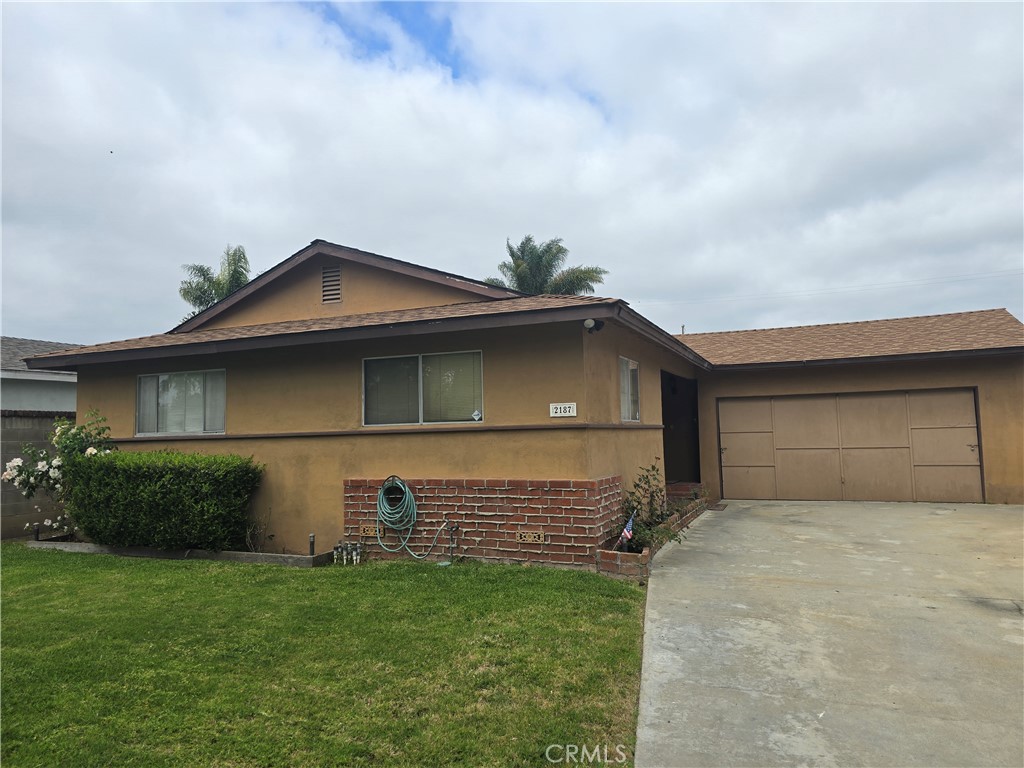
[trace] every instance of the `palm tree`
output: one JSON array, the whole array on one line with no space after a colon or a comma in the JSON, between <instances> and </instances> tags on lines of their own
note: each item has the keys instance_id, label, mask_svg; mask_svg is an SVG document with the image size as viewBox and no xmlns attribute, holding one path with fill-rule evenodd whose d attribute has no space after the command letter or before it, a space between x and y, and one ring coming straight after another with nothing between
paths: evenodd
<instances>
[{"instance_id":1,"label":"palm tree","mask_svg":"<svg viewBox=\"0 0 1024 768\"><path fill-rule=\"evenodd\" d=\"M506 245L510 260L502 262L497 266L504 278L487 278L486 283L530 294L550 294L573 295L594 293L594 284L603 282L603 277L609 271L595 266L575 266L561 269L569 253L559 237L537 245L532 235L526 235L518 246L513 246L508 239Z\"/></svg>"},{"instance_id":2,"label":"palm tree","mask_svg":"<svg viewBox=\"0 0 1024 768\"><path fill-rule=\"evenodd\" d=\"M186 264L182 266L188 276L181 284L179 290L181 297L196 309L183 319L187 320L221 300L248 282L250 267L244 247L240 245L232 247L229 243L222 254L219 273L215 274L212 268L201 264Z\"/></svg>"}]
</instances>

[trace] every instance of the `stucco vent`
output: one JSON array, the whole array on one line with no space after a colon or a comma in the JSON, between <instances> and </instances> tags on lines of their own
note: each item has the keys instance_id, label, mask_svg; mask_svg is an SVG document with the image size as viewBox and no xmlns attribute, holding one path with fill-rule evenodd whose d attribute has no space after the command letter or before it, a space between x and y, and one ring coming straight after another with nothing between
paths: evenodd
<instances>
[{"instance_id":1,"label":"stucco vent","mask_svg":"<svg viewBox=\"0 0 1024 768\"><path fill-rule=\"evenodd\" d=\"M322 274L322 302L325 303L341 302L341 266L323 267Z\"/></svg>"}]
</instances>

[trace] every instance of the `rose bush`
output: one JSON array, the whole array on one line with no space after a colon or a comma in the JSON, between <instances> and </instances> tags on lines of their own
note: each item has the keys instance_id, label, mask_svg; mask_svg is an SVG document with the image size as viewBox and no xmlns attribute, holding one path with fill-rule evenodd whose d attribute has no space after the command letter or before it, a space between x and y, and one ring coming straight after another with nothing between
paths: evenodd
<instances>
[{"instance_id":1,"label":"rose bush","mask_svg":"<svg viewBox=\"0 0 1024 768\"><path fill-rule=\"evenodd\" d=\"M49 438L53 450L38 448L31 445L22 446L24 457L17 457L8 462L0 479L13 485L27 498L32 498L38 493L43 492L50 496L62 511L55 519L47 518L36 524L58 533L74 533L78 529L64 505L66 494L65 473L68 462L103 453L110 453L113 449L106 420L95 411L89 411L85 423L77 425L66 419L58 419ZM24 528L29 529L34 525L29 522Z\"/></svg>"}]
</instances>

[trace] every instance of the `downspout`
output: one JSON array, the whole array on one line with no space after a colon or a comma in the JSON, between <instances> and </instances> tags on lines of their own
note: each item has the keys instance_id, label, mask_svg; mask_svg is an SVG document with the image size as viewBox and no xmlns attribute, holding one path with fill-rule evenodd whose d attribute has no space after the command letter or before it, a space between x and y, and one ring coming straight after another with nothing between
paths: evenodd
<instances>
[{"instance_id":1,"label":"downspout","mask_svg":"<svg viewBox=\"0 0 1024 768\"><path fill-rule=\"evenodd\" d=\"M582 349L581 362L582 360L583 396L582 411L584 415L583 424L592 424L592 417L590 407L590 398L591 380L589 368L590 346L592 340L580 322L578 326L581 337ZM588 428L583 430L585 450L586 474L588 478L592 476L593 463L591 439L591 432Z\"/></svg>"}]
</instances>

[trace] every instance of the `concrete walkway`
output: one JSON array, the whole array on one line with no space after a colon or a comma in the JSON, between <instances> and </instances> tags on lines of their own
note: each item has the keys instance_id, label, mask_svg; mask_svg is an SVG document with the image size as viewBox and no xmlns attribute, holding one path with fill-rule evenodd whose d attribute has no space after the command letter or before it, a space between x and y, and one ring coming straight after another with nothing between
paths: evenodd
<instances>
[{"instance_id":1,"label":"concrete walkway","mask_svg":"<svg viewBox=\"0 0 1024 768\"><path fill-rule=\"evenodd\" d=\"M1020 507L950 504L759 502L731 501L725 510L706 513L688 533L685 543L668 545L655 558L648 595L636 762L638 768L684 766L1024 766L1024 511Z\"/></svg>"}]
</instances>

